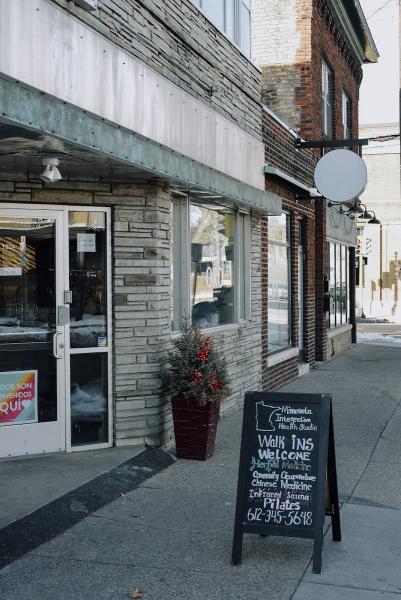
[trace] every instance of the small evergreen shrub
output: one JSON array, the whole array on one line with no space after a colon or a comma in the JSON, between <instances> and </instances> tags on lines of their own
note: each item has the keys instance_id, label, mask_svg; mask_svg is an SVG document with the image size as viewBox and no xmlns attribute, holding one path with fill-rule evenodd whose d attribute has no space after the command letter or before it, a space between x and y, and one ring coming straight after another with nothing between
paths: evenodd
<instances>
[{"instance_id":1,"label":"small evergreen shrub","mask_svg":"<svg viewBox=\"0 0 401 600\"><path fill-rule=\"evenodd\" d=\"M168 391L171 395L182 395L190 402L204 405L209 402L220 402L231 393L229 385L225 360L214 349L212 340L186 319L181 324L179 337L173 341L174 350L170 352L168 358L169 370L166 375L166 384Z\"/></svg>"}]
</instances>

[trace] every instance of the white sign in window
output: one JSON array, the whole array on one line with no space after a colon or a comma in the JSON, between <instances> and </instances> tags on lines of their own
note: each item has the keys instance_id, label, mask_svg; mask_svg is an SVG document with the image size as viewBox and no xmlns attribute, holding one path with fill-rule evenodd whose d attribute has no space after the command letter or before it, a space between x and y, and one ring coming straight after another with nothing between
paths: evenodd
<instances>
[{"instance_id":1,"label":"white sign in window","mask_svg":"<svg viewBox=\"0 0 401 600\"><path fill-rule=\"evenodd\" d=\"M96 234L78 233L77 236L77 252L96 252Z\"/></svg>"}]
</instances>

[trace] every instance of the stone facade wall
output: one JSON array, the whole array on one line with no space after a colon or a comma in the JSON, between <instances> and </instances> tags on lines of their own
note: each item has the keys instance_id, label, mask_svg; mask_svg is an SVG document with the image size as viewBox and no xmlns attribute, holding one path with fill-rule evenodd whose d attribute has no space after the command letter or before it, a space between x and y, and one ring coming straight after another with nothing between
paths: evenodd
<instances>
[{"instance_id":1,"label":"stone facade wall","mask_svg":"<svg viewBox=\"0 0 401 600\"><path fill-rule=\"evenodd\" d=\"M166 0L162 2L155 0L98 0L98 10L90 13L77 5L71 0L50 0L55 4L133 55L195 97L233 121L259 139L261 134L260 93L260 72L203 14L190 0ZM217 91L211 96L210 85L217 86Z\"/></svg>"},{"instance_id":2,"label":"stone facade wall","mask_svg":"<svg viewBox=\"0 0 401 600\"><path fill-rule=\"evenodd\" d=\"M340 329L340 331L336 332L333 329L333 333L328 335L327 342L326 359L329 360L333 359L336 355L350 348L352 344L351 332L350 328L345 331Z\"/></svg>"},{"instance_id":3,"label":"stone facade wall","mask_svg":"<svg viewBox=\"0 0 401 600\"><path fill-rule=\"evenodd\" d=\"M112 230L113 325L113 369L114 443L119 446L144 444L157 445L168 444L172 438L172 418L168 399L162 393L162 374L172 339L171 324L171 194L168 184L110 182L66 180L47 185L24 174L0 174L0 204L10 202L34 206L38 204L111 206ZM241 404L246 391L261 389L261 218L251 214L251 320L211 330L211 336L226 359L233 393L222 405L223 412Z\"/></svg>"},{"instance_id":4,"label":"stone facade wall","mask_svg":"<svg viewBox=\"0 0 401 600\"><path fill-rule=\"evenodd\" d=\"M131 186L116 183L112 188L112 195L107 199L113 206L114 295L115 381L115 404L116 408L115 439L117 446L144 442L157 445L163 442L171 427L171 417L167 401L161 394L161 370L170 347L171 329L170 229L171 209L170 191L168 186L147 184Z\"/></svg>"}]
</instances>

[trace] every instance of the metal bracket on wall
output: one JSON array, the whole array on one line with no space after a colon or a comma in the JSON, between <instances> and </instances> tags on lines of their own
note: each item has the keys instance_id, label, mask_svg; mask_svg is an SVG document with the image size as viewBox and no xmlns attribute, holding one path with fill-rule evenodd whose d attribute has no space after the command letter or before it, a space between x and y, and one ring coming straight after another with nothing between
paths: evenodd
<instances>
[{"instance_id":1,"label":"metal bracket on wall","mask_svg":"<svg viewBox=\"0 0 401 600\"><path fill-rule=\"evenodd\" d=\"M322 155L325 148L350 148L357 147L359 155L363 154L362 153L362 147L369 144L369 138L359 139L337 139L325 140L327 139L320 140L308 141L304 141L300 138L296 138L294 141L295 143L295 147L299 149L307 149L305 148L313 149L320 148Z\"/></svg>"}]
</instances>

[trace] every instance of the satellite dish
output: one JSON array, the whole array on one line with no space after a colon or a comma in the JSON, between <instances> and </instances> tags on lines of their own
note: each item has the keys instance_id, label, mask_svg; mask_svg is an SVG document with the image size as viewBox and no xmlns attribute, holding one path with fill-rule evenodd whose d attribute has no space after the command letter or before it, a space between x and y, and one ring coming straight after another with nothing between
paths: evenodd
<instances>
[{"instance_id":1,"label":"satellite dish","mask_svg":"<svg viewBox=\"0 0 401 600\"><path fill-rule=\"evenodd\" d=\"M316 187L322 196L334 202L343 202L350 201L356 198L364 191L367 181L367 169L365 164L361 157L352 151L344 149L338 149L325 154L318 162L315 169L314 178Z\"/></svg>"}]
</instances>

